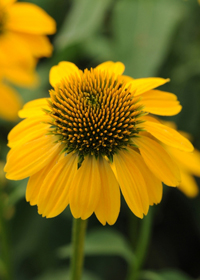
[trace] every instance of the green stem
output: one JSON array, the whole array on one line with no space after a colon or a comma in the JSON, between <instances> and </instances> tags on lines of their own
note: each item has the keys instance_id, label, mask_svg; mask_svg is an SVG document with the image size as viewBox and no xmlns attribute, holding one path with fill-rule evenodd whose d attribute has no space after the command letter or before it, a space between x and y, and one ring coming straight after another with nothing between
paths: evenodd
<instances>
[{"instance_id":1,"label":"green stem","mask_svg":"<svg viewBox=\"0 0 200 280\"><path fill-rule=\"evenodd\" d=\"M6 280L11 280L12 278L11 264L10 257L10 250L8 237L7 226L7 222L5 221L4 214L4 209L5 211L4 204L4 200L2 196L2 190L0 187L0 242L0 249L1 253L0 258L0 273L1 279Z\"/></svg>"},{"instance_id":2,"label":"green stem","mask_svg":"<svg viewBox=\"0 0 200 280\"><path fill-rule=\"evenodd\" d=\"M84 256L84 243L86 228L87 224L87 220L75 219L75 217L73 221L72 240L72 250L71 269L71 280L79 280L81 279L82 271Z\"/></svg>"},{"instance_id":3,"label":"green stem","mask_svg":"<svg viewBox=\"0 0 200 280\"><path fill-rule=\"evenodd\" d=\"M151 234L152 220L153 215L152 210L151 208L147 216L143 218L140 231L139 233L139 237L137 243L135 253L135 258L130 269L128 280L136 280L138 279L140 270L143 265L145 259L150 238Z\"/></svg>"}]
</instances>

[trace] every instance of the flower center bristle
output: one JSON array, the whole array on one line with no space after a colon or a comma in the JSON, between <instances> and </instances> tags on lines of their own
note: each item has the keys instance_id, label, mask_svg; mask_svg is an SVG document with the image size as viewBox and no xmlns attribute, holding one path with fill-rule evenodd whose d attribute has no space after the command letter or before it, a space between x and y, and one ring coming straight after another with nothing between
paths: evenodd
<instances>
[{"instance_id":1,"label":"flower center bristle","mask_svg":"<svg viewBox=\"0 0 200 280\"><path fill-rule=\"evenodd\" d=\"M84 72L80 71L80 76L71 76L63 80L57 85L55 89L50 91L51 98L50 109L47 113L53 118L51 125L52 133L59 136L59 140L67 146L64 151L68 153L73 151L78 153L80 164L83 160L85 155L106 156L111 160L113 155L119 150L129 145L134 145L132 138L137 135L140 129L137 125L142 122L137 118L142 115L141 107L137 104L138 100L133 95L123 82L117 77L107 72L103 72L97 69L86 70Z\"/></svg>"}]
</instances>

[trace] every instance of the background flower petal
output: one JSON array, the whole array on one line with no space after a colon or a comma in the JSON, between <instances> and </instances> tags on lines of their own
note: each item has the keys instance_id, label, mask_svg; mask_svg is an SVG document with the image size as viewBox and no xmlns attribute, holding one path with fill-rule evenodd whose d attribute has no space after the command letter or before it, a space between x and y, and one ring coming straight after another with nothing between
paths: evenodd
<instances>
[{"instance_id":1,"label":"background flower petal","mask_svg":"<svg viewBox=\"0 0 200 280\"><path fill-rule=\"evenodd\" d=\"M43 35L48 34L52 34L56 32L56 24L53 18L48 15L45 11L36 5L31 3L16 3L10 7L8 11L8 15L9 19L7 22L6 28L9 30L35 34L39 34Z\"/></svg>"}]
</instances>

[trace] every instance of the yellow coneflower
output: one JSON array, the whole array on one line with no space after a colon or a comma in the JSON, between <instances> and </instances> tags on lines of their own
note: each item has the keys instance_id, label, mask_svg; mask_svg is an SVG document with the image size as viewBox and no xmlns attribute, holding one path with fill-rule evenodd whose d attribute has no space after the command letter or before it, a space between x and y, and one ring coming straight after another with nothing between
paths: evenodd
<instances>
[{"instance_id":1,"label":"yellow coneflower","mask_svg":"<svg viewBox=\"0 0 200 280\"><path fill-rule=\"evenodd\" d=\"M26 69L31 69L29 68L34 67L36 59L43 56L50 56L52 52L52 46L49 40L45 35L55 33L56 29L56 25L54 20L41 8L31 3L27 3L17 2L14 0L1 0L0 3L0 60L1 64L5 64L12 72L12 66L19 66Z\"/></svg>"},{"instance_id":2,"label":"yellow coneflower","mask_svg":"<svg viewBox=\"0 0 200 280\"><path fill-rule=\"evenodd\" d=\"M73 216L77 218L86 219L94 213L102 224L114 224L119 214L120 208L120 189L132 213L141 218L148 213L149 205L158 204L162 197L162 182L169 186L177 186L180 182L180 172L175 158L170 155L164 145L181 151L190 152L194 149L192 144L175 130L160 123L147 114L170 115L176 114L182 109L174 94L153 89L166 83L169 79L155 78L149 78L135 79L122 75L125 67L121 62L105 62L93 69L81 71L71 62L61 62L50 70L50 82L54 89L50 90L50 98L44 98L28 102L19 113L20 117L26 118L11 131L8 137L11 149L8 155L5 169L8 179L17 180L30 177L26 193L26 199L33 205L37 205L39 213L49 218L58 215L69 205Z\"/></svg>"}]
</instances>

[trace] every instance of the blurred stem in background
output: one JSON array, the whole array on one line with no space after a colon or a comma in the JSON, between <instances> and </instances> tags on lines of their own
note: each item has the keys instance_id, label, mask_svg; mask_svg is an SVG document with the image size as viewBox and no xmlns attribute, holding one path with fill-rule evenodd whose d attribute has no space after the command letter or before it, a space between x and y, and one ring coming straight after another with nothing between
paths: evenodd
<instances>
[{"instance_id":1,"label":"blurred stem in background","mask_svg":"<svg viewBox=\"0 0 200 280\"><path fill-rule=\"evenodd\" d=\"M131 216L131 222L132 224L130 230L134 233L133 236L133 240L131 240L131 242L135 250L134 255L135 256L131 266L129 270L128 279L129 280L138 280L139 278L140 270L142 267L145 260L149 243L151 235L152 226L153 214L153 209L150 209L147 216L142 219L140 224L141 228L137 231L138 223L138 218L133 220ZM137 226L136 227L135 231L133 231L134 226ZM137 238L136 236L137 233Z\"/></svg>"},{"instance_id":2,"label":"blurred stem in background","mask_svg":"<svg viewBox=\"0 0 200 280\"><path fill-rule=\"evenodd\" d=\"M6 193L4 193L4 182L3 178L0 173L0 279L5 280L9 280L13 279L11 265L10 247L9 245L10 243L8 229L8 224L6 220L6 212L7 210L5 204L5 199ZM0 171L3 170L3 167Z\"/></svg>"},{"instance_id":3,"label":"blurred stem in background","mask_svg":"<svg viewBox=\"0 0 200 280\"><path fill-rule=\"evenodd\" d=\"M81 278L83 265L84 257L84 245L85 235L87 224L87 220L77 219L73 218L72 240L72 248L71 267L71 276L70 280L80 280Z\"/></svg>"}]
</instances>

